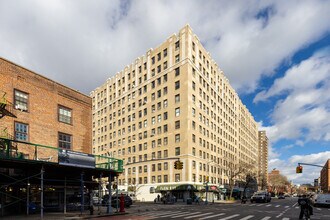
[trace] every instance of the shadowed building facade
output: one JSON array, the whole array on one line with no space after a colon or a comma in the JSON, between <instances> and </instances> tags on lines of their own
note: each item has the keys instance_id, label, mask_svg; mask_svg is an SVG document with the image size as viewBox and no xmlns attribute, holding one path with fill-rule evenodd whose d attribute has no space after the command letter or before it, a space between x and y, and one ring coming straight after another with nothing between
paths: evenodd
<instances>
[{"instance_id":1,"label":"shadowed building facade","mask_svg":"<svg viewBox=\"0 0 330 220\"><path fill-rule=\"evenodd\" d=\"M328 159L321 171L320 174L320 184L321 190L325 193L329 193L330 191L330 159Z\"/></svg>"},{"instance_id":2,"label":"shadowed building facade","mask_svg":"<svg viewBox=\"0 0 330 220\"><path fill-rule=\"evenodd\" d=\"M259 171L258 176L259 189L263 190L266 189L267 189L268 181L268 138L266 134L266 131L259 131L258 135L259 145L259 151L258 162L259 166L258 171Z\"/></svg>"}]
</instances>

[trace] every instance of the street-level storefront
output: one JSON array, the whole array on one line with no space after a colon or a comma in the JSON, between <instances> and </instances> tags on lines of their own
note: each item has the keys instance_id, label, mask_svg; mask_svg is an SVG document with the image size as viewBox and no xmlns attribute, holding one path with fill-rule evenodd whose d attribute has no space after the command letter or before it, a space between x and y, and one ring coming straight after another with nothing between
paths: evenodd
<instances>
[{"instance_id":1,"label":"street-level storefront","mask_svg":"<svg viewBox=\"0 0 330 220\"><path fill-rule=\"evenodd\" d=\"M179 184L166 184L158 185L156 189L156 192L161 194L163 198L168 198L173 199L176 201L181 201L186 202L187 198L191 198L194 200L198 197L204 200L212 201L221 199L220 195L221 193L216 185L209 185L207 186L203 184L181 184L177 183Z\"/></svg>"}]
</instances>

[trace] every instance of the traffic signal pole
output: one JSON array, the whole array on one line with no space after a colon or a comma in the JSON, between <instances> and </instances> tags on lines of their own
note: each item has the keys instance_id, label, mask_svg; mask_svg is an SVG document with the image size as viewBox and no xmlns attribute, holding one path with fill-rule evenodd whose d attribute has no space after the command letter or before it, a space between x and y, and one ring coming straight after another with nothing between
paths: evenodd
<instances>
[{"instance_id":1,"label":"traffic signal pole","mask_svg":"<svg viewBox=\"0 0 330 220\"><path fill-rule=\"evenodd\" d=\"M321 167L322 169L326 168L324 169L330 169L330 168L327 168L324 166L314 164L304 163L298 163L298 166L296 168L296 173L302 173L302 167L303 169L302 165L306 165L310 166Z\"/></svg>"}]
</instances>

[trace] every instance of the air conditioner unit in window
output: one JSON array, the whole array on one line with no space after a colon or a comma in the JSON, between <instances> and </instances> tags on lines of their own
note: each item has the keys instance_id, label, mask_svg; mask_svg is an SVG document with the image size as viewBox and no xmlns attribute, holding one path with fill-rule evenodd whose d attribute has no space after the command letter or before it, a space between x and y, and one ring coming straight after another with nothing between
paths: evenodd
<instances>
[{"instance_id":1,"label":"air conditioner unit in window","mask_svg":"<svg viewBox=\"0 0 330 220\"><path fill-rule=\"evenodd\" d=\"M15 109L22 110L22 111L26 111L27 110L27 106L19 104L16 104L15 107Z\"/></svg>"}]
</instances>

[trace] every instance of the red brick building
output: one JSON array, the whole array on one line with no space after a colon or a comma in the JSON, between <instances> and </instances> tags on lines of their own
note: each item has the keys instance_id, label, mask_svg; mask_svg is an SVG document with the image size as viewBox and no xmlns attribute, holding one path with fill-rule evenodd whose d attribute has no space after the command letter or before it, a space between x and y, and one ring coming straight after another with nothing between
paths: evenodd
<instances>
[{"instance_id":1,"label":"red brick building","mask_svg":"<svg viewBox=\"0 0 330 220\"><path fill-rule=\"evenodd\" d=\"M321 171L320 174L320 184L321 190L325 193L329 193L330 191L330 159L328 159Z\"/></svg>"},{"instance_id":2,"label":"red brick building","mask_svg":"<svg viewBox=\"0 0 330 220\"><path fill-rule=\"evenodd\" d=\"M91 130L91 98L77 91L60 84L34 72L2 58L0 58L0 85L1 97L6 99L12 103L14 115L18 118L10 117L3 117L0 122L0 135L10 137L20 141L35 143L54 147L58 147L86 153L91 153Z\"/></svg>"}]
</instances>

